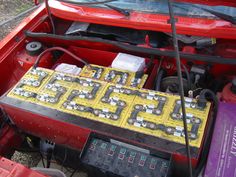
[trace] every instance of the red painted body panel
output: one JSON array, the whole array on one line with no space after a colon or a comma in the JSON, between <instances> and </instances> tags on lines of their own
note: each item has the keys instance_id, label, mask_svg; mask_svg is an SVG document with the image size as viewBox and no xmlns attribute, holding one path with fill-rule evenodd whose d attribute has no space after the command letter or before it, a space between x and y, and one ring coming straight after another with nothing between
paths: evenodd
<instances>
[{"instance_id":1,"label":"red painted body panel","mask_svg":"<svg viewBox=\"0 0 236 177\"><path fill-rule=\"evenodd\" d=\"M52 14L60 18L69 20L74 21L79 21L107 25L123 27L139 29L140 30L147 30L167 32L171 32L171 27L168 22L169 18L169 15L155 14L151 14L139 12L131 12L131 16L127 17L112 10L108 9L87 7L85 6L79 6L70 4L62 3L54 0L49 2L49 6L50 4ZM236 39L236 27L230 23L222 20L206 19L201 18L179 17L175 17L179 19L176 25L178 34L185 34L190 35L212 37L219 38Z\"/></svg>"},{"instance_id":2,"label":"red painted body panel","mask_svg":"<svg viewBox=\"0 0 236 177\"><path fill-rule=\"evenodd\" d=\"M29 133L38 137L49 139L54 142L63 145L67 146L72 147L78 150L82 150L83 147L91 131L88 129L84 129L80 127L70 124L64 122L58 121L39 115L36 116L30 112L24 111L25 110L20 110L20 111L16 108L5 106L4 107L4 108L9 115L13 120L17 127Z\"/></svg>"},{"instance_id":3,"label":"red painted body panel","mask_svg":"<svg viewBox=\"0 0 236 177\"><path fill-rule=\"evenodd\" d=\"M3 129L1 133L0 144L0 154L10 154L14 152L14 147L17 147L22 141L21 137L17 133L13 128L7 125L3 128Z\"/></svg>"},{"instance_id":4,"label":"red painted body panel","mask_svg":"<svg viewBox=\"0 0 236 177\"><path fill-rule=\"evenodd\" d=\"M44 175L35 171L29 169L22 165L7 159L3 157L0 157L0 176L3 177L49 177L46 175Z\"/></svg>"},{"instance_id":5,"label":"red painted body panel","mask_svg":"<svg viewBox=\"0 0 236 177\"><path fill-rule=\"evenodd\" d=\"M8 53L15 49L16 45L19 44L23 37L24 30L29 30L34 29L35 26L38 25L39 21L37 20L41 19L46 13L44 4L37 9L29 16L24 19L15 29L0 42L0 64L7 54L10 54Z\"/></svg>"},{"instance_id":6,"label":"red painted body panel","mask_svg":"<svg viewBox=\"0 0 236 177\"><path fill-rule=\"evenodd\" d=\"M236 97L235 93L233 93L231 89L232 85L232 83L230 83L226 85L223 90L221 96L223 101L232 103L236 103Z\"/></svg>"}]
</instances>

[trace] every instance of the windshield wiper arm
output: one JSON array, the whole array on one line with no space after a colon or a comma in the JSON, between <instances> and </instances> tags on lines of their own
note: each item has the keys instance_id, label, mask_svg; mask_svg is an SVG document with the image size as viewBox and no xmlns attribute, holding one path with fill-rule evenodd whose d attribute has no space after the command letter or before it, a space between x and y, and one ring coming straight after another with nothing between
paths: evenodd
<instances>
[{"instance_id":1,"label":"windshield wiper arm","mask_svg":"<svg viewBox=\"0 0 236 177\"><path fill-rule=\"evenodd\" d=\"M99 1L95 0L92 2L80 2L68 0L57 0L59 1L68 3L72 4L81 5L97 5L101 4L120 13L126 16L130 16L130 12L127 10L111 5L107 4L107 3L116 1L118 0L109 0Z\"/></svg>"},{"instance_id":2,"label":"windshield wiper arm","mask_svg":"<svg viewBox=\"0 0 236 177\"><path fill-rule=\"evenodd\" d=\"M98 1L94 0L93 2L79 2L75 1L71 0L73 1L69 0L58 0L58 1L72 4L83 5L94 5L103 4L115 1L118 1L116 0L110 0Z\"/></svg>"},{"instance_id":3,"label":"windshield wiper arm","mask_svg":"<svg viewBox=\"0 0 236 177\"><path fill-rule=\"evenodd\" d=\"M108 7L126 16L130 16L130 12L129 11L115 6L107 4L103 4L103 5Z\"/></svg>"},{"instance_id":4,"label":"windshield wiper arm","mask_svg":"<svg viewBox=\"0 0 236 177\"><path fill-rule=\"evenodd\" d=\"M209 9L195 5L191 5L194 7L198 9L202 10L211 14L220 19L230 22L235 25L236 25L236 16L232 16L219 12ZM172 6L183 9L187 11L190 10L177 4L175 4Z\"/></svg>"},{"instance_id":5,"label":"windshield wiper arm","mask_svg":"<svg viewBox=\"0 0 236 177\"><path fill-rule=\"evenodd\" d=\"M236 25L236 16L232 16L219 12L209 9L202 7L196 6L198 5L193 5L194 7L202 10L212 14L217 17L226 21L231 22L231 23Z\"/></svg>"}]
</instances>

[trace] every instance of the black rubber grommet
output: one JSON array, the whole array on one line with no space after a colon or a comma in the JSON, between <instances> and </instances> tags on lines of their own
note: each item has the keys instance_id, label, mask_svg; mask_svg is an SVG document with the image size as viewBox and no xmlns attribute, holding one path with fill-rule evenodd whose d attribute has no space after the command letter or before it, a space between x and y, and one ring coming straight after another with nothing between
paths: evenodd
<instances>
[{"instance_id":1,"label":"black rubber grommet","mask_svg":"<svg viewBox=\"0 0 236 177\"><path fill-rule=\"evenodd\" d=\"M29 42L26 46L26 50L29 55L33 56L38 55L43 51L43 47L42 43L34 41L33 42Z\"/></svg>"}]
</instances>

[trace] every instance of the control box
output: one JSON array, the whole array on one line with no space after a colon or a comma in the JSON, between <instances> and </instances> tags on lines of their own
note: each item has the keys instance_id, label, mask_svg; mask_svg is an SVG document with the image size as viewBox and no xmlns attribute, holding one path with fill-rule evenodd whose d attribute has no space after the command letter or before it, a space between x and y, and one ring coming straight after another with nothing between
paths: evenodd
<instances>
[{"instance_id":1,"label":"control box","mask_svg":"<svg viewBox=\"0 0 236 177\"><path fill-rule=\"evenodd\" d=\"M150 154L149 150L128 144L112 139L104 139L98 138L95 136L91 136L87 142L84 149L81 154L81 160L88 172L89 177L166 177L170 176L171 172L171 156L164 157L160 157L156 156Z\"/></svg>"}]
</instances>

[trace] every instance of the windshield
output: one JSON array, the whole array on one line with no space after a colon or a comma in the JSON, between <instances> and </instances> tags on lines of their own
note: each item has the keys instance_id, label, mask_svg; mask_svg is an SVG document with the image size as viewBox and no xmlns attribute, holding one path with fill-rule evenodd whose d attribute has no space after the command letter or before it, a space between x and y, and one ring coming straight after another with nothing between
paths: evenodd
<instances>
[{"instance_id":1,"label":"windshield","mask_svg":"<svg viewBox=\"0 0 236 177\"><path fill-rule=\"evenodd\" d=\"M176 15L194 17L199 17L214 18L216 17L212 14L203 10L202 8L209 9L218 12L226 14L226 15L235 16L236 12L236 8L232 7L224 6L211 6L188 3L173 2L175 14ZM168 14L168 8L167 1L165 0L117 0L107 3L107 4L115 6L123 9L130 10L152 13L164 14ZM104 2L104 0L67 0L68 2L87 3L100 2L98 1ZM90 6L93 6L107 8L109 8L102 4L94 4ZM201 8L197 8L197 7L201 7Z\"/></svg>"}]
</instances>

